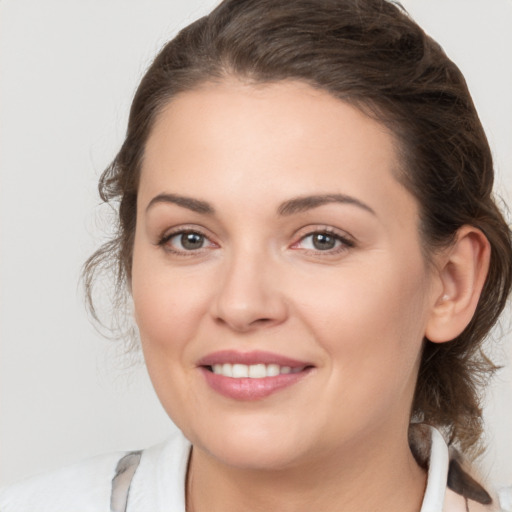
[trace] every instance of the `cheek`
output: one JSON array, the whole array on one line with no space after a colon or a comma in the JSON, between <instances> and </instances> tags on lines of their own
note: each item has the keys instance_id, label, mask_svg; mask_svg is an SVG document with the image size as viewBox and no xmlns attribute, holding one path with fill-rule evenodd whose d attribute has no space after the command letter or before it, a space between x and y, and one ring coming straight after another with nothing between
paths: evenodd
<instances>
[{"instance_id":1,"label":"cheek","mask_svg":"<svg viewBox=\"0 0 512 512\"><path fill-rule=\"evenodd\" d=\"M140 280L135 268L132 289L136 320L144 348L163 350L173 350L192 337L205 310L207 302L202 287L191 287L189 281L187 286L180 277L173 278L147 268L146 270L140 268Z\"/></svg>"},{"instance_id":2,"label":"cheek","mask_svg":"<svg viewBox=\"0 0 512 512\"><path fill-rule=\"evenodd\" d=\"M318 286L305 294L302 309L304 320L316 334L333 363L335 372L339 371L346 382L347 376L357 382L373 382L375 386L388 382L393 385L406 381L415 373L424 335L428 308L424 291L426 286L425 273L421 263L414 267L401 266L394 262L382 262L375 272L370 268L348 272L337 282L331 281L324 286Z\"/></svg>"},{"instance_id":3,"label":"cheek","mask_svg":"<svg viewBox=\"0 0 512 512\"><path fill-rule=\"evenodd\" d=\"M183 272L173 272L166 263L159 249L141 241L136 236L134 250L132 268L132 294L134 306L135 319L139 329L142 345L146 359L149 365L151 357L157 359L166 352L175 354L182 349L186 341L191 338L198 325L198 319L203 313L207 302L205 293L208 288L198 284L199 278L195 279Z\"/></svg>"},{"instance_id":4,"label":"cheek","mask_svg":"<svg viewBox=\"0 0 512 512\"><path fill-rule=\"evenodd\" d=\"M157 265L152 257L135 254L132 273L132 292L134 305L135 319L139 329L141 343L147 369L157 395L167 413L176 424L182 428L181 419L188 416L183 411L186 404L195 403L191 394L194 388L189 381L190 377L189 369L194 367L194 359L191 353L191 341L195 337L207 303L203 286L190 287L191 279L185 279Z\"/></svg>"}]
</instances>

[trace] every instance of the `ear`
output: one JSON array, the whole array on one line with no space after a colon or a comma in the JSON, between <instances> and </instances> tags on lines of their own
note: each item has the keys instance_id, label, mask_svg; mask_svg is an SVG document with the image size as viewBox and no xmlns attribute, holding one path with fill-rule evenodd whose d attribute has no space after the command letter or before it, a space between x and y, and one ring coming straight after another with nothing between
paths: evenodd
<instances>
[{"instance_id":1,"label":"ear","mask_svg":"<svg viewBox=\"0 0 512 512\"><path fill-rule=\"evenodd\" d=\"M478 228L465 225L458 230L455 243L436 257L436 261L441 287L436 287L436 294L430 316L427 323L425 335L431 342L440 343L450 341L459 335L470 322L475 312L486 278L489 267L490 255L490 245L486 237Z\"/></svg>"}]
</instances>

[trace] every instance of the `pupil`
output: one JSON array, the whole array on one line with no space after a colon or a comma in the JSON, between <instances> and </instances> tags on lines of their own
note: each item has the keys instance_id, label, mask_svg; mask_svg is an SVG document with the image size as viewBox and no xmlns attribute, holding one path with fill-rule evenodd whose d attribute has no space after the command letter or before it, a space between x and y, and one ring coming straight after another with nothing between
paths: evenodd
<instances>
[{"instance_id":1,"label":"pupil","mask_svg":"<svg viewBox=\"0 0 512 512\"><path fill-rule=\"evenodd\" d=\"M202 247L203 243L203 236L196 233L186 233L181 235L181 243L184 248L189 250L198 249Z\"/></svg>"},{"instance_id":2,"label":"pupil","mask_svg":"<svg viewBox=\"0 0 512 512\"><path fill-rule=\"evenodd\" d=\"M333 236L324 233L320 233L313 236L313 244L316 249L321 250L326 250L334 248L336 240Z\"/></svg>"}]
</instances>

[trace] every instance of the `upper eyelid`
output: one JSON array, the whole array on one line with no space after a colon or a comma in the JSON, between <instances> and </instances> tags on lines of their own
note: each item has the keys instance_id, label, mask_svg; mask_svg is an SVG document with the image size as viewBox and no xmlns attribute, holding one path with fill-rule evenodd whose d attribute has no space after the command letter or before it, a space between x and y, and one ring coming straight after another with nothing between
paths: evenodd
<instances>
[{"instance_id":1,"label":"upper eyelid","mask_svg":"<svg viewBox=\"0 0 512 512\"><path fill-rule=\"evenodd\" d=\"M348 241L354 244L356 243L356 238L348 232L344 230L330 226L323 226L319 225L317 226L306 226L297 231L296 237L298 241L303 239L309 236L319 233L327 233L336 237L342 240Z\"/></svg>"},{"instance_id":2,"label":"upper eyelid","mask_svg":"<svg viewBox=\"0 0 512 512\"><path fill-rule=\"evenodd\" d=\"M321 233L326 233L333 236L339 243L340 241L340 246L320 252L323 252L327 254L331 251L335 251L341 248L346 249L355 247L355 243L350 239L334 233L318 231L317 232L313 232L300 237L297 241L293 243L291 247L294 248L306 239L316 234Z\"/></svg>"},{"instance_id":3,"label":"upper eyelid","mask_svg":"<svg viewBox=\"0 0 512 512\"><path fill-rule=\"evenodd\" d=\"M172 239L181 235L188 234L193 234L198 235L211 242L210 238L204 234L198 231L190 230L179 230L181 231L173 232L169 233L168 235L164 236L164 241L168 241Z\"/></svg>"},{"instance_id":4,"label":"upper eyelid","mask_svg":"<svg viewBox=\"0 0 512 512\"><path fill-rule=\"evenodd\" d=\"M347 242L351 242L351 239L347 236L342 235L332 231L320 230L321 231L316 231L308 233L300 237L299 241L300 240L319 234L325 234L330 236L341 241Z\"/></svg>"},{"instance_id":5,"label":"upper eyelid","mask_svg":"<svg viewBox=\"0 0 512 512\"><path fill-rule=\"evenodd\" d=\"M189 225L178 225L174 227L165 229L158 237L158 243L168 240L177 235L184 233L196 233L206 238L211 241L213 237L205 228L195 225L191 224Z\"/></svg>"}]
</instances>

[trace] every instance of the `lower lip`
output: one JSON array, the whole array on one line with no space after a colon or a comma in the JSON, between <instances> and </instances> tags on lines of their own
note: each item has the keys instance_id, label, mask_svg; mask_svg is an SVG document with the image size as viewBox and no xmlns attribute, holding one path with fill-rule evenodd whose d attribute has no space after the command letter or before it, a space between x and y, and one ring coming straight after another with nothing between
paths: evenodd
<instances>
[{"instance_id":1,"label":"lower lip","mask_svg":"<svg viewBox=\"0 0 512 512\"><path fill-rule=\"evenodd\" d=\"M298 373L282 374L277 376L254 379L255 378L233 378L215 374L206 368L202 367L200 369L205 377L206 381L211 388L222 395L229 398L248 401L255 400L259 400L267 397L278 391L293 385L302 379L310 372L311 368L305 369Z\"/></svg>"}]
</instances>

